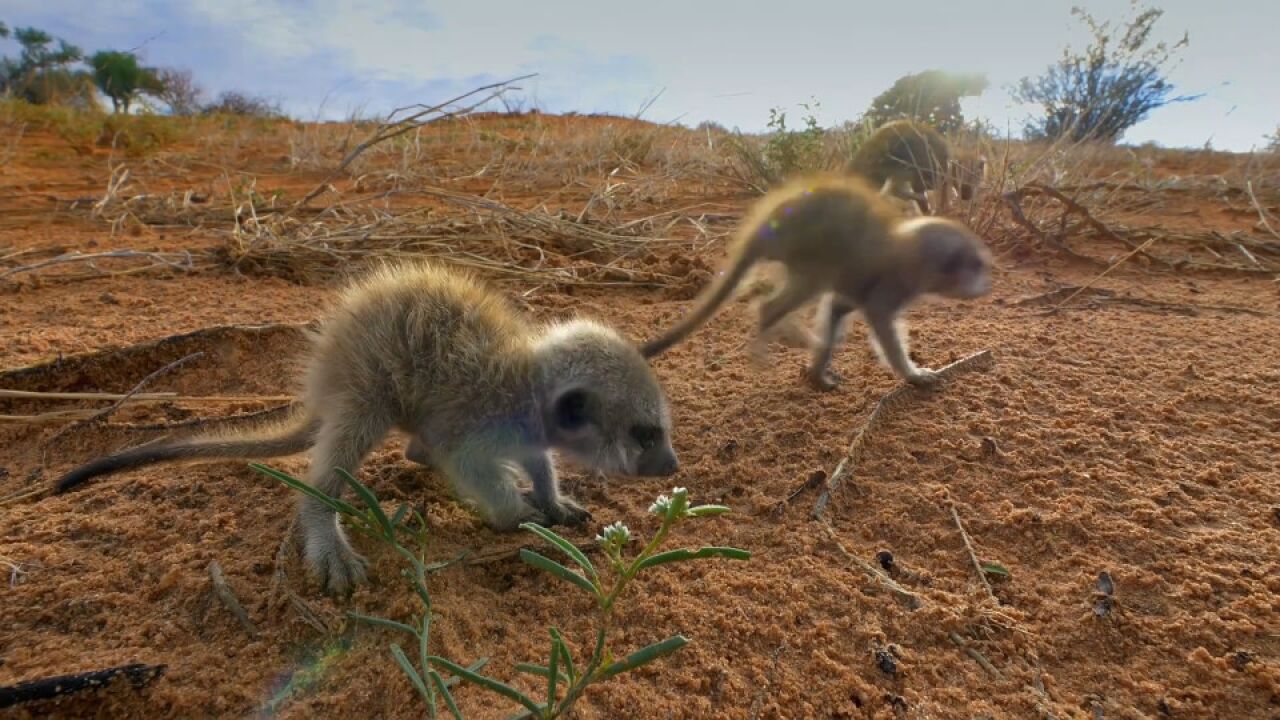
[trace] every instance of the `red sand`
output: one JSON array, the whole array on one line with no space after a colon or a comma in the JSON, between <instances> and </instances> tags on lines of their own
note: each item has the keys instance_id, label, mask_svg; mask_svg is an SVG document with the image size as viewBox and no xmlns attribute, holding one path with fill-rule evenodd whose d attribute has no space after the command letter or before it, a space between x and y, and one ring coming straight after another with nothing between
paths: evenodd
<instances>
[{"instance_id":1,"label":"red sand","mask_svg":"<svg viewBox=\"0 0 1280 720\"><path fill-rule=\"evenodd\" d=\"M1055 315L1018 300L1093 278L1099 269L1047 252L1021 252L1002 239L995 293L981 302L923 304L912 313L913 355L931 367L989 348L997 363L907 402L871 434L863 459L827 509L840 546L865 563L891 551L897 580L923 602L913 611L851 562L811 514L817 490L799 490L815 472L831 472L878 399L898 385L874 360L856 324L835 363L845 381L834 393L816 394L800 382L801 354L777 348L772 369L756 373L735 350L752 325L740 304L654 363L672 399L682 472L672 480L597 480L570 471L567 484L596 517L589 528L566 533L580 543L616 519L645 537L657 526L646 507L673 484L689 487L693 501L727 503L733 515L686 524L670 545L733 544L755 553L748 564L716 560L653 570L621 605L611 646L621 654L677 632L693 641L678 654L590 689L576 714L582 718L1278 718L1280 710L1280 286L1271 277L1122 267L1095 285L1120 295L1182 304L1181 308L1086 302ZM424 707L386 653L387 631L342 625L347 609L411 622L418 609L391 553L361 540L375 581L342 603L306 584L297 558L286 557L287 583L333 630L326 636L306 623L272 579L292 510L290 493L235 462L145 469L101 480L82 492L0 505L0 560L20 567L0 582L0 684L136 662L168 665L166 675L139 693L124 688L8 712L69 717L236 717L258 713L292 680L297 691L276 706L281 717L424 717ZM299 322L313 319L333 288L212 272L156 273L0 288L0 366L14 368L226 323ZM511 558L456 565L432 576L437 652L461 662L488 656L486 672L533 692L541 687L512 666L546 657L546 626L559 626L581 657L592 636L591 604L573 588ZM49 156L56 139L32 132L0 177L0 247L173 249L214 244L208 232L147 227L115 235L85 213L52 215L41 195L100 197L108 172L102 156ZM154 436L123 427L268 408L270 401L225 405L139 404L48 443L62 425L0 424L0 498L48 483L74 464ZM368 459L361 475L387 503L425 503L437 560L531 543L527 537L491 533L452 499L436 476L404 461L398 440ZM296 338L284 332L260 340L227 340L146 388L190 395L278 395L290 393ZM695 265L690 286L663 291L539 291L527 300L542 315L589 312L643 338L674 318L707 274ZM3 385L27 389L124 392L172 358L159 352ZM1233 230L1257 219L1221 211L1226 200L1207 181L1130 224ZM217 174L194 163L135 163L152 187L199 187ZM207 565L216 559L261 633L251 639L212 593ZM950 497L980 559L1004 565L1012 576L992 581L999 607L986 599L952 515ZM473 687L456 692L469 718L507 718L516 708ZM0 401L0 414L30 414L85 404ZM1097 577L1104 570L1115 580L1114 609L1095 615ZM668 190L667 209L706 200L704 187ZM296 196L317 180L314 173L270 181ZM1220 172L1169 152L1183 178ZM543 188L522 188L507 197L545 198L564 183L550 175ZM716 199L738 212L750 198L721 188ZM1000 674L994 677L952 640L955 635ZM301 474L306 459L295 456L271 464ZM698 252L702 268L719 261L719 246ZM1185 307L1190 305L1246 307L1264 315ZM1083 248L1104 259L1123 250L1100 244ZM878 668L877 651L895 657L896 673ZM288 172L274 156L253 172ZM556 201L579 209L586 196Z\"/></svg>"}]
</instances>

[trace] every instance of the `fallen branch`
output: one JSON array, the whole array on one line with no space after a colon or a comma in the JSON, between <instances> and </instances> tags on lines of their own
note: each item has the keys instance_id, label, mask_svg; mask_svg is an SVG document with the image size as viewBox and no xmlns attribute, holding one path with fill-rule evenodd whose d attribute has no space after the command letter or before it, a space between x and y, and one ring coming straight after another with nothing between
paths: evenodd
<instances>
[{"instance_id":1,"label":"fallen branch","mask_svg":"<svg viewBox=\"0 0 1280 720\"><path fill-rule=\"evenodd\" d=\"M956 505L949 492L945 492L945 497L955 524L961 536L965 548L977 576L985 590L987 595L993 602L997 602L993 589L986 577L971 540L961 520Z\"/></svg>"},{"instance_id":2,"label":"fallen branch","mask_svg":"<svg viewBox=\"0 0 1280 720\"><path fill-rule=\"evenodd\" d=\"M1078 289L1056 305L1053 309L1059 309L1068 303L1075 297L1090 287L1096 282L1116 268L1137 254L1143 251L1156 241L1157 237L1151 237L1139 246L1116 261L1096 276L1087 282Z\"/></svg>"},{"instance_id":3,"label":"fallen branch","mask_svg":"<svg viewBox=\"0 0 1280 720\"><path fill-rule=\"evenodd\" d=\"M208 567L212 585L215 594L235 617L251 638L256 638L258 634L258 629L226 581L219 563L215 560L211 560Z\"/></svg>"},{"instance_id":4,"label":"fallen branch","mask_svg":"<svg viewBox=\"0 0 1280 720\"><path fill-rule=\"evenodd\" d=\"M323 192L338 175L345 171L356 158L369 148L380 143L437 121L465 116L479 107L509 91L519 89L512 84L536 76L536 74L529 74L508 80L479 87L437 105L428 107L420 105L398 108L392 111L383 122L379 124L372 134L349 151L336 168L327 175L325 179L291 208L286 217L292 216L296 211L304 207ZM481 100L461 109L447 110L450 106L487 91L492 91ZM397 114L416 108L412 114L396 119Z\"/></svg>"},{"instance_id":5,"label":"fallen branch","mask_svg":"<svg viewBox=\"0 0 1280 720\"><path fill-rule=\"evenodd\" d=\"M1184 303L1123 296L1117 296L1113 291L1093 288L1088 296L1091 303L1126 305L1178 312L1192 316L1199 311L1218 312L1249 315L1259 317L1269 317L1273 314L1258 309L1236 306L1198 303ZM1082 289L1081 286L1067 286L1015 301L1010 305L1027 306L1058 304L1066 297ZM1087 307L1081 304L1070 308L1050 308L1049 312Z\"/></svg>"},{"instance_id":6,"label":"fallen branch","mask_svg":"<svg viewBox=\"0 0 1280 720\"><path fill-rule=\"evenodd\" d=\"M981 668L994 678L1004 680L1003 674L989 662L989 660L979 652L968 644L958 633L953 631L949 633L950 639L968 655L977 662Z\"/></svg>"},{"instance_id":7,"label":"fallen branch","mask_svg":"<svg viewBox=\"0 0 1280 720\"><path fill-rule=\"evenodd\" d=\"M118 409L135 394L157 377L190 361L204 356L204 351L197 351L171 362L152 372L146 376L131 390L108 407L82 420L78 420L72 424L61 429L43 444L47 447L63 436L101 420Z\"/></svg>"},{"instance_id":8,"label":"fallen branch","mask_svg":"<svg viewBox=\"0 0 1280 720\"><path fill-rule=\"evenodd\" d=\"M164 337L116 349L94 351L62 357L55 360L31 366L0 371L0 385L8 388L32 390L53 385L65 384L64 378L77 378L80 384L94 383L97 377L105 378L119 375L106 366L112 363L126 363L144 357L150 364L167 359L177 359L221 342L243 338L260 348L264 337L280 332L296 333L300 346L305 330L314 327L313 323L274 323L259 325L224 325L207 327L184 333Z\"/></svg>"},{"instance_id":9,"label":"fallen branch","mask_svg":"<svg viewBox=\"0 0 1280 720\"><path fill-rule=\"evenodd\" d=\"M847 550L840 541L835 530L825 518L818 518L819 522L826 533L840 552L850 563L859 567L865 573L895 594L900 599L912 610L923 608L923 600L917 595L908 590L890 577L878 567L866 561Z\"/></svg>"},{"instance_id":10,"label":"fallen branch","mask_svg":"<svg viewBox=\"0 0 1280 720\"><path fill-rule=\"evenodd\" d=\"M135 663L128 665L105 669L58 676L23 682L12 686L0 687L0 708L6 708L22 703L55 698L101 687L122 676L128 679L135 689L140 689L165 673L166 665L148 665Z\"/></svg>"},{"instance_id":11,"label":"fallen branch","mask_svg":"<svg viewBox=\"0 0 1280 720\"><path fill-rule=\"evenodd\" d=\"M862 427L854 436L845 454L827 480L826 487L819 497L812 511L814 517L821 520L832 495L846 477L850 475L861 458L869 433L879 425L887 414L910 398L917 395L922 391L911 385L901 385L883 397L872 411ZM988 350L984 350L954 362L936 370L941 380L949 380L958 373L989 366L992 361L992 353Z\"/></svg>"},{"instance_id":12,"label":"fallen branch","mask_svg":"<svg viewBox=\"0 0 1280 720\"><path fill-rule=\"evenodd\" d=\"M1280 240L1280 232L1277 232L1271 225L1268 219L1266 211L1256 196L1251 181L1246 181L1246 190L1250 198L1251 202L1259 217L1260 223L1270 234Z\"/></svg>"}]
</instances>

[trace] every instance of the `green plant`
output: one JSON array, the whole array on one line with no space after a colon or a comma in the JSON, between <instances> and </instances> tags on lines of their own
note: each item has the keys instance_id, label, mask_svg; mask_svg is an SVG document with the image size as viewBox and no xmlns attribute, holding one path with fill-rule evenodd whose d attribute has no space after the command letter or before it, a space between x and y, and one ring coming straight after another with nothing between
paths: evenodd
<instances>
[{"instance_id":1,"label":"green plant","mask_svg":"<svg viewBox=\"0 0 1280 720\"><path fill-rule=\"evenodd\" d=\"M770 108L769 131L762 143L757 145L738 133L729 138L731 148L738 161L738 179L756 191L763 192L798 173L822 167L825 161L824 132L815 116L820 104L816 100L799 105L807 112L800 118L804 126L801 130L787 127L787 113L779 108Z\"/></svg>"},{"instance_id":2,"label":"green plant","mask_svg":"<svg viewBox=\"0 0 1280 720\"><path fill-rule=\"evenodd\" d=\"M1055 140L1066 137L1073 141L1093 140L1114 141L1154 110L1169 104L1196 100L1202 95L1173 96L1174 88L1166 77L1176 63L1175 53L1189 43L1188 34L1171 47L1164 42L1148 45L1152 29L1164 11L1153 8L1141 8L1136 0L1131 1L1133 15L1124 27L1113 29L1110 22L1099 22L1085 10L1075 6L1071 12L1088 27L1093 37L1091 44L1082 52L1073 52L1070 47L1064 48L1062 58L1037 78L1025 77L1011 90L1014 101L1042 106L1042 115L1028 120L1024 129L1028 137Z\"/></svg>"},{"instance_id":3,"label":"green plant","mask_svg":"<svg viewBox=\"0 0 1280 720\"><path fill-rule=\"evenodd\" d=\"M649 509L662 519L659 529L634 557L624 558L624 549L633 536L620 521L606 527L596 539L607 558L612 575L608 581L578 547L548 528L528 521L520 526L563 552L578 571L529 549L520 549L520 559L590 594L596 603L597 625L594 647L585 665L577 665L560 630L550 627L550 650L546 664L520 663L516 670L546 679L546 696L541 702L513 687L478 672L488 660L481 659L466 667L430 652L432 601L427 582L428 574L456 561L427 563L425 521L405 503L390 516L383 511L375 494L344 470L337 470L366 507L362 510L338 498L334 498L289 475L259 464L251 465L256 470L318 500L345 518L353 530L387 545L408 564L401 572L409 581L423 609L416 627L393 620L348 612L351 619L410 635L417 643L416 664L398 643L390 644L390 654L426 704L429 717L436 718L441 702L457 720L464 720L450 687L461 679L519 704L524 710L517 718L548 720L566 715L588 686L649 663L673 653L688 643L687 638L677 634L616 660L607 644L615 609L627 586L642 572L664 564L714 557L747 560L751 553L731 547L708 547L659 551L674 526L689 518L714 516L730 512L727 507L716 505L690 506L686 489L676 487L670 496L661 495ZM400 539L403 535L417 550L408 548Z\"/></svg>"},{"instance_id":4,"label":"green plant","mask_svg":"<svg viewBox=\"0 0 1280 720\"><path fill-rule=\"evenodd\" d=\"M141 93L159 94L163 88L156 69L141 66L136 55L130 52L112 51L98 51L87 60L92 69L94 82L101 91L111 99L114 111L128 113L135 98Z\"/></svg>"}]
</instances>

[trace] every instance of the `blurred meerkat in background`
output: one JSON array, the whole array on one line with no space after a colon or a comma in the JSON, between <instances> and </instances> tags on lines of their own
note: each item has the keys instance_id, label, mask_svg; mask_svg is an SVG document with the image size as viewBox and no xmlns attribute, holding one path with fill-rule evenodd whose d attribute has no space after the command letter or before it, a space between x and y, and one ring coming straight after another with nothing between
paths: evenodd
<instances>
[{"instance_id":1,"label":"blurred meerkat in background","mask_svg":"<svg viewBox=\"0 0 1280 720\"><path fill-rule=\"evenodd\" d=\"M796 179L761 198L744 219L729 250L729 258L717 279L701 294L685 317L658 337L640 346L645 357L655 357L692 333L715 313L758 262L774 261L786 271L782 286L760 305L758 332L752 342L752 353L759 357L779 321L811 300L825 294L818 313L815 331L807 340L814 354L807 372L811 384L820 389L831 389L837 381L828 369L845 317L855 310L861 310L870 328L873 344L884 362L902 379L915 384L929 384L937 378L930 369L916 367L909 358L898 316L912 301L926 293L966 300L987 294L991 286L991 256L980 238L960 222L940 217L905 218L863 180L855 176L822 175Z\"/></svg>"},{"instance_id":2,"label":"blurred meerkat in background","mask_svg":"<svg viewBox=\"0 0 1280 720\"><path fill-rule=\"evenodd\" d=\"M914 202L922 215L932 214L927 192L932 189L937 192L940 212L946 212L953 187L962 200L971 201L985 177L986 159L978 153L953 149L939 131L924 123L906 119L892 121L880 126L866 139L846 165L846 171L862 176L882 193Z\"/></svg>"}]
</instances>

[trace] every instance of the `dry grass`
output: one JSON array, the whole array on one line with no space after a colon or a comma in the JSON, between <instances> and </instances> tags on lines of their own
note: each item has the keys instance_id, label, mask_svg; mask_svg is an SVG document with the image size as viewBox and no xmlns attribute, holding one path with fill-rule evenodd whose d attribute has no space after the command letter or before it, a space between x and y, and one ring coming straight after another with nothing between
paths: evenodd
<instances>
[{"instance_id":1,"label":"dry grass","mask_svg":"<svg viewBox=\"0 0 1280 720\"><path fill-rule=\"evenodd\" d=\"M682 280L669 274L661 253L699 248L723 238L744 201L764 187L743 164L744 151L758 154L770 136L742 136L708 123L692 129L615 117L463 112L409 128L344 159L362 140L386 125L364 122L310 124L240 117L118 119L0 102L0 127L9 130L0 159L21 151L15 139L33 131L53 131L72 145L121 121L105 187L94 201L61 203L50 215L104 222L115 236L130 228L182 231L214 241L190 250L118 250L69 255L56 248L17 248L0 255L0 280L73 279L120 273L237 271L315 281L380 257L445 257L496 276L560 284L661 285ZM988 178L978 198L953 202L951 211L998 246L1072 255L1103 266L1158 234L1162 239L1138 256L1148 266L1275 273L1280 267L1276 199L1261 192L1280 178L1280 155L1239 156L1208 151L1177 153L1188 173L1169 174L1170 151L1081 143L1026 144L971 134L952 137L953 144L982 152L988 159ZM1128 217L1174 210L1179 193L1211 187L1228 211L1256 218L1256 232L1229 233L1130 226ZM869 130L848 122L821 135L820 167L842 166ZM322 177L317 207L298 207L297 196ZM202 185L181 187L194 176L206 178ZM691 194L709 201L690 205Z\"/></svg>"}]
</instances>

